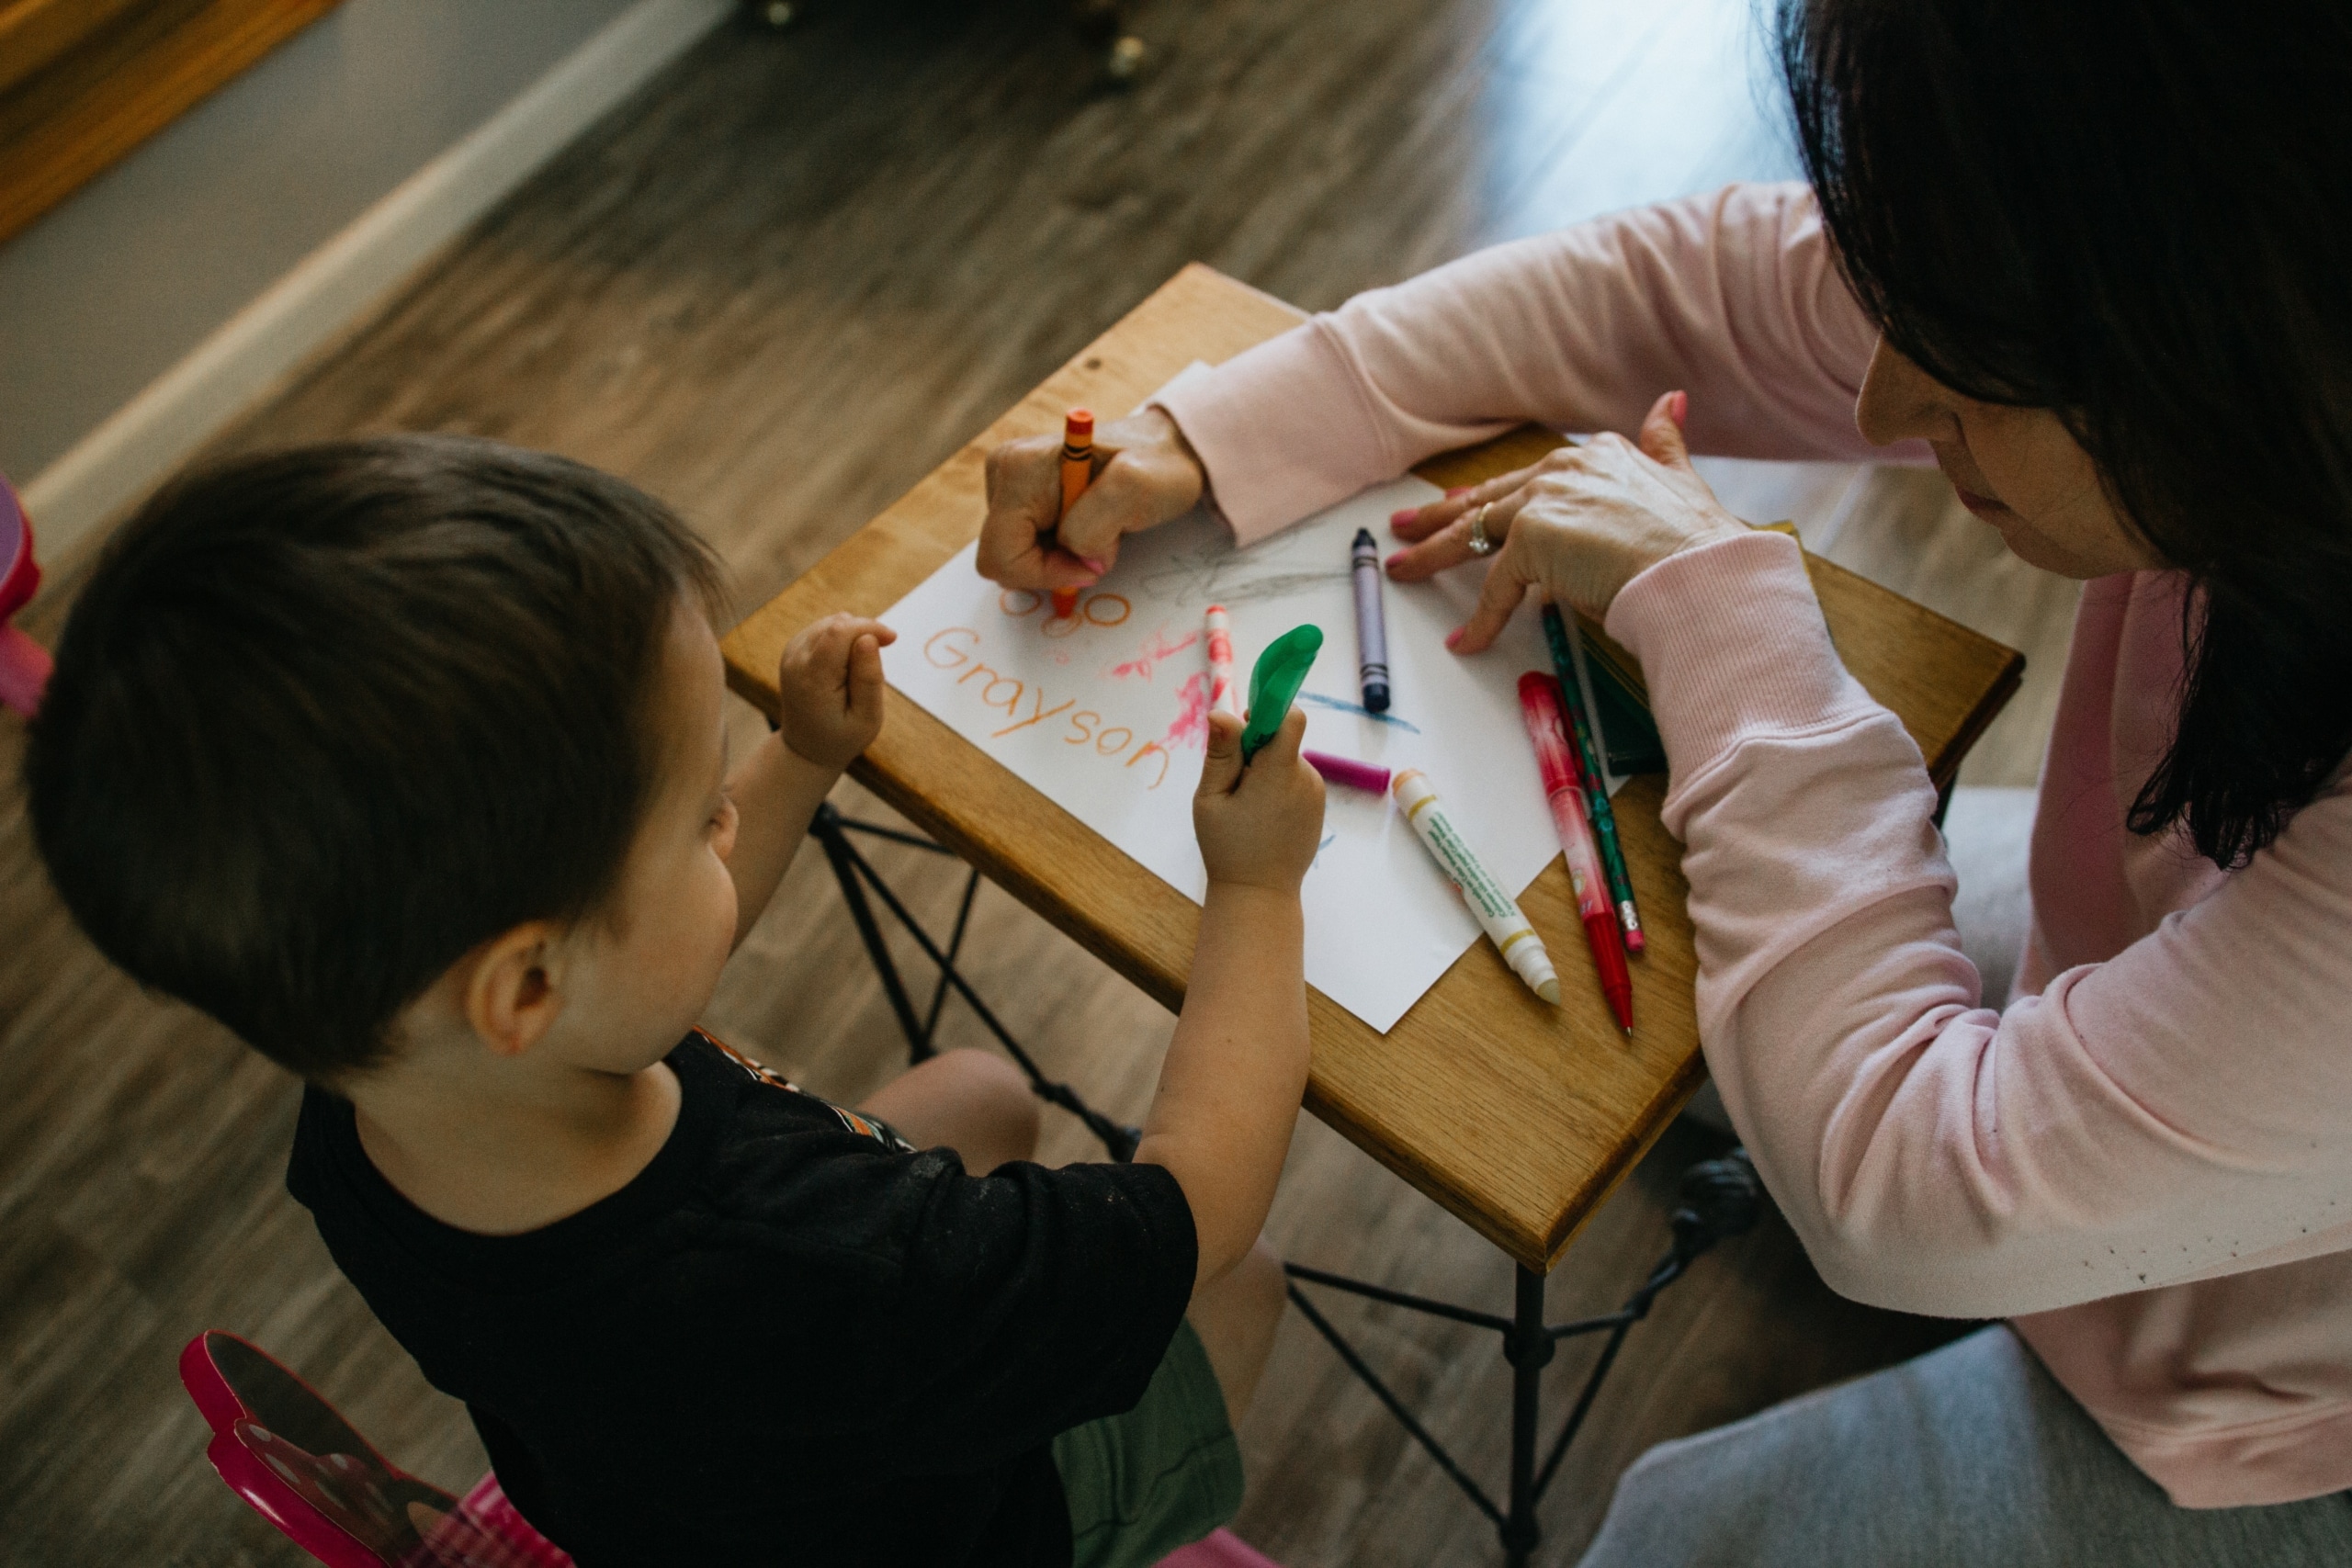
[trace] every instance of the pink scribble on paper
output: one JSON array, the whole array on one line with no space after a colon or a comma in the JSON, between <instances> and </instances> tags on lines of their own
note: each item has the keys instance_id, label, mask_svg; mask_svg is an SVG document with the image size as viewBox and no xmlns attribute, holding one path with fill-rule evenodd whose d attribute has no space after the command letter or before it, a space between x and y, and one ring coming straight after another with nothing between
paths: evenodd
<instances>
[{"instance_id":1,"label":"pink scribble on paper","mask_svg":"<svg viewBox=\"0 0 2352 1568\"><path fill-rule=\"evenodd\" d=\"M1204 744L1210 709L1210 677L1207 671L1197 671L1187 679L1180 689L1178 713L1160 743L1170 749Z\"/></svg>"},{"instance_id":2,"label":"pink scribble on paper","mask_svg":"<svg viewBox=\"0 0 2352 1568\"><path fill-rule=\"evenodd\" d=\"M1200 633L1188 634L1180 640L1170 642L1163 628L1154 633L1148 644L1140 649L1136 659L1114 665L1109 672L1114 679L1137 675L1150 681L1157 664L1192 647L1198 642Z\"/></svg>"}]
</instances>

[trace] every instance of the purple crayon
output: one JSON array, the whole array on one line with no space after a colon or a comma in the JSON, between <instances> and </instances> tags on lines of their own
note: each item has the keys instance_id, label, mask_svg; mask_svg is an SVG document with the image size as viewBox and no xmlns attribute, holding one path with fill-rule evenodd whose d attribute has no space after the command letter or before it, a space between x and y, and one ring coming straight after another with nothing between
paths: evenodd
<instances>
[{"instance_id":1,"label":"purple crayon","mask_svg":"<svg viewBox=\"0 0 2352 1568\"><path fill-rule=\"evenodd\" d=\"M1389 677L1381 593L1381 574L1376 546L1369 530L1360 528L1351 545L1351 566L1360 658L1360 680L1363 707L1374 714L1385 713L1390 705Z\"/></svg>"}]
</instances>

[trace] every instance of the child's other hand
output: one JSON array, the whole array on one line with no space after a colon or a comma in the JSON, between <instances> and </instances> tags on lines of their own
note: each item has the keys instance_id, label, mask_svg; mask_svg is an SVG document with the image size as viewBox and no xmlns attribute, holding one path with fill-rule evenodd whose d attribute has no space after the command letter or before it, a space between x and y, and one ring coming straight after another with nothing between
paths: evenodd
<instances>
[{"instance_id":1,"label":"child's other hand","mask_svg":"<svg viewBox=\"0 0 2352 1568\"><path fill-rule=\"evenodd\" d=\"M866 749L880 732L884 710L884 678L879 649L896 640L896 633L876 620L839 613L804 629L789 642L779 663L779 728L786 749L808 761L839 772Z\"/></svg>"},{"instance_id":2,"label":"child's other hand","mask_svg":"<svg viewBox=\"0 0 2352 1568\"><path fill-rule=\"evenodd\" d=\"M1240 754L1241 720L1223 713L1212 713L1202 777L1193 805L1196 834L1211 883L1258 886L1295 896L1317 851L1324 807L1322 779L1300 756L1306 716L1294 708L1276 734L1245 768Z\"/></svg>"}]
</instances>

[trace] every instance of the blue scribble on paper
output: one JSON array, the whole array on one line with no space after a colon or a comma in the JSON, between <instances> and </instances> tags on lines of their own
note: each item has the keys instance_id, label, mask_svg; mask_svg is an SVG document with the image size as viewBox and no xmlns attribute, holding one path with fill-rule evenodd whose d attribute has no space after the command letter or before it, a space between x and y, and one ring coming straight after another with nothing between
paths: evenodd
<instances>
[{"instance_id":1,"label":"blue scribble on paper","mask_svg":"<svg viewBox=\"0 0 2352 1568\"><path fill-rule=\"evenodd\" d=\"M1374 713L1361 705L1340 699L1301 691L1295 701L1346 713L1405 729L1409 733L1418 735L1421 733L1418 727L1393 714Z\"/></svg>"}]
</instances>

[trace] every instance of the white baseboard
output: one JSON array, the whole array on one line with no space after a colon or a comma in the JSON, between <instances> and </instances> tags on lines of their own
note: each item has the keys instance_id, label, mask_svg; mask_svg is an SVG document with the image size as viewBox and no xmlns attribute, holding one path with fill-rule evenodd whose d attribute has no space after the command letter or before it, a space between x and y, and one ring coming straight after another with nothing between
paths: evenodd
<instances>
[{"instance_id":1,"label":"white baseboard","mask_svg":"<svg viewBox=\"0 0 2352 1568\"><path fill-rule=\"evenodd\" d=\"M729 0L639 0L482 125L422 168L261 294L190 353L39 474L21 492L26 510L37 522L43 556L54 561L89 542L321 345L367 311L603 115L722 21L734 9Z\"/></svg>"}]
</instances>

